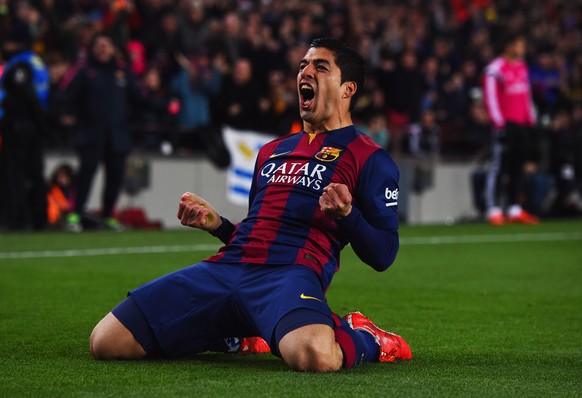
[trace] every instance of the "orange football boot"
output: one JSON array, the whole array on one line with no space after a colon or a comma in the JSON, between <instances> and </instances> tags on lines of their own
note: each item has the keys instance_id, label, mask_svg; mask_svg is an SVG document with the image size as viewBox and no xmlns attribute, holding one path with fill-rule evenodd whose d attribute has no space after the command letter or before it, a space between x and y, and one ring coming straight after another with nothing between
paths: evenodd
<instances>
[{"instance_id":1,"label":"orange football boot","mask_svg":"<svg viewBox=\"0 0 582 398\"><path fill-rule=\"evenodd\" d=\"M397 360L407 360L412 358L412 352L409 346L402 337L393 333L385 331L379 328L367 317L358 311L355 311L347 314L344 318L353 330L363 330L371 334L379 345L380 349L379 362L394 362Z\"/></svg>"},{"instance_id":2,"label":"orange football boot","mask_svg":"<svg viewBox=\"0 0 582 398\"><path fill-rule=\"evenodd\" d=\"M242 338L240 342L240 347L237 353L244 354L250 354L267 353L271 352L270 348L267 342L263 338L259 337L248 337L246 338Z\"/></svg>"},{"instance_id":3,"label":"orange football boot","mask_svg":"<svg viewBox=\"0 0 582 398\"><path fill-rule=\"evenodd\" d=\"M519 214L515 216L510 215L507 220L511 223L517 223L528 224L532 225L539 224L540 221L538 217L531 214L522 209L519 213Z\"/></svg>"}]
</instances>

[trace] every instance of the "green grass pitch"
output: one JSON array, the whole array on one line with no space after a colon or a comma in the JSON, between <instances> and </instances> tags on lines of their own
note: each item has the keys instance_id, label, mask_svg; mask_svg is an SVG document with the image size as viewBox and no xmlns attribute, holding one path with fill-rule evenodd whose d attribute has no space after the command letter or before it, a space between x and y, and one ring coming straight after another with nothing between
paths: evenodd
<instances>
[{"instance_id":1,"label":"green grass pitch","mask_svg":"<svg viewBox=\"0 0 582 398\"><path fill-rule=\"evenodd\" d=\"M547 222L537 226L511 226L496 228L484 225L401 227L402 246L395 264L385 273L378 274L361 263L348 247L343 253L341 269L327 294L332 309L341 315L358 308L382 327L401 334L411 344L413 360L395 364L368 364L356 369L330 374L297 373L288 369L273 355L250 355L202 354L189 359L170 361L94 361L88 352L88 337L95 323L125 296L126 291L154 278L197 261L212 253L218 245L214 238L193 230L142 232L63 234L0 234L0 397L132 396L237 397L365 397L574 396L582 396L582 222Z\"/></svg>"}]
</instances>

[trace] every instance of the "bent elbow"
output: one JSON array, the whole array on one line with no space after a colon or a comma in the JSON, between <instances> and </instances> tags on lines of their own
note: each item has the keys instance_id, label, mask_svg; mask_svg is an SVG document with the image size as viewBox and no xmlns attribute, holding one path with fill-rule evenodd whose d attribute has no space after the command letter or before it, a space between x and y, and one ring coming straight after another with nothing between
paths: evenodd
<instances>
[{"instance_id":1,"label":"bent elbow","mask_svg":"<svg viewBox=\"0 0 582 398\"><path fill-rule=\"evenodd\" d=\"M385 261L377 262L374 264L372 264L372 266L375 270L379 272L383 272L387 270L393 263L393 259L386 259Z\"/></svg>"},{"instance_id":2,"label":"bent elbow","mask_svg":"<svg viewBox=\"0 0 582 398\"><path fill-rule=\"evenodd\" d=\"M385 253L381 256L367 263L374 269L379 272L383 272L387 270L394 262L396 258L397 252L397 246L395 250L391 250Z\"/></svg>"}]
</instances>

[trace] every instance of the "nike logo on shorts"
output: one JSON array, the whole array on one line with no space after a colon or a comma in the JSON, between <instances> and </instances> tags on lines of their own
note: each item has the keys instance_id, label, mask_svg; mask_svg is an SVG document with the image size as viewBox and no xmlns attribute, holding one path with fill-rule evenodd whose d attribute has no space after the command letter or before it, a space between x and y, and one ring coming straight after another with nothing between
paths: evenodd
<instances>
[{"instance_id":1,"label":"nike logo on shorts","mask_svg":"<svg viewBox=\"0 0 582 398\"><path fill-rule=\"evenodd\" d=\"M308 300L306 299L316 300L321 302L323 301L319 299L319 298L311 296L305 295L303 292L300 296L301 299L305 299Z\"/></svg>"}]
</instances>

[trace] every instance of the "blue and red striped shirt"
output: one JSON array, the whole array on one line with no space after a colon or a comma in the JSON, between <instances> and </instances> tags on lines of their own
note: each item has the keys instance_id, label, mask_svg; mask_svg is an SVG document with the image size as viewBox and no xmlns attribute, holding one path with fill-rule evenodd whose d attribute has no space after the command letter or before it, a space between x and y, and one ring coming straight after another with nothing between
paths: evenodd
<instances>
[{"instance_id":1,"label":"blue and red striped shirt","mask_svg":"<svg viewBox=\"0 0 582 398\"><path fill-rule=\"evenodd\" d=\"M339 255L344 246L350 242L360 258L377 270L384 270L394 261L398 247L398 222L397 213L399 172L397 166L386 152L352 125L340 129L311 135L304 132L279 138L263 146L258 155L249 200L249 211L247 217L235 227L227 221L214 233L226 243L217 254L206 260L213 262L242 262L271 265L301 264L315 270L321 279L323 287L327 289L335 272L339 269ZM333 182L345 184L353 197L352 212L344 219L334 220L320 211L319 201L324 187Z\"/></svg>"}]
</instances>

